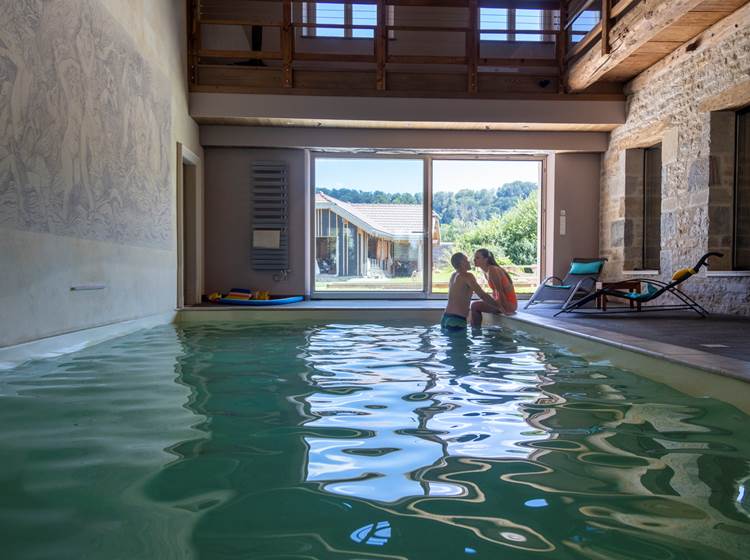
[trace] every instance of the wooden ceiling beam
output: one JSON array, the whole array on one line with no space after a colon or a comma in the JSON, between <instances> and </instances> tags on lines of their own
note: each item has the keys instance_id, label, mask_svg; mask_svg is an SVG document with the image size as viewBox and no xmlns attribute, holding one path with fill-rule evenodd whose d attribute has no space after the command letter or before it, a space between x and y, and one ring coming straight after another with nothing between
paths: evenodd
<instances>
[{"instance_id":1,"label":"wooden ceiling beam","mask_svg":"<svg viewBox=\"0 0 750 560\"><path fill-rule=\"evenodd\" d=\"M606 74L614 70L641 47L654 38L667 27L673 24L703 2L703 0L675 0L668 2L661 0L644 0L613 25L610 34L611 53L603 55L601 49L592 48L569 66L567 77L567 84L571 91L581 91L592 85Z\"/></svg>"}]
</instances>

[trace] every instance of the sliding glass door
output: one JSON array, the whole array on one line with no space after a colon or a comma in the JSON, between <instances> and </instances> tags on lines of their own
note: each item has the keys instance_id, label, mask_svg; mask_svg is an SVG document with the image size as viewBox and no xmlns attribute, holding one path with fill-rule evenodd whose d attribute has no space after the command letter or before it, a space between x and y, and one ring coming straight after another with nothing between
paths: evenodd
<instances>
[{"instance_id":1,"label":"sliding glass door","mask_svg":"<svg viewBox=\"0 0 750 560\"><path fill-rule=\"evenodd\" d=\"M313 159L314 195L314 285L316 295L340 293L351 295L369 296L424 293L425 246L424 163L422 158L380 157L339 157L321 154Z\"/></svg>"},{"instance_id":2,"label":"sliding glass door","mask_svg":"<svg viewBox=\"0 0 750 560\"><path fill-rule=\"evenodd\" d=\"M314 294L318 297L445 297L452 268L449 257L455 252L464 252L471 258L475 249L488 248L511 274L519 294L533 292L539 281L539 213L543 172L543 157L493 159L460 157L329 154L317 154L313 156L314 214L312 233ZM484 275L475 271L481 283Z\"/></svg>"},{"instance_id":3,"label":"sliding glass door","mask_svg":"<svg viewBox=\"0 0 750 560\"><path fill-rule=\"evenodd\" d=\"M432 210L438 221L439 239L432 252L431 278L432 294L447 294L449 277L454 272L449 259L454 252L463 252L471 259L475 250L485 248L491 251L499 264L509 272L519 295L533 292L539 281L538 233L540 228L539 204L542 181L542 158L525 160L469 159L433 159L431 176ZM481 285L485 277L478 271L474 271Z\"/></svg>"}]
</instances>

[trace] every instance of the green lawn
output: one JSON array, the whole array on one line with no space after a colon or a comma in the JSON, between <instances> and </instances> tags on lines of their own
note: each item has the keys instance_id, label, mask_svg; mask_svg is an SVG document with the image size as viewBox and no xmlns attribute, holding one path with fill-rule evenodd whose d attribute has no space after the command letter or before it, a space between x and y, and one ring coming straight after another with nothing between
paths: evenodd
<instances>
[{"instance_id":1,"label":"green lawn","mask_svg":"<svg viewBox=\"0 0 750 560\"><path fill-rule=\"evenodd\" d=\"M420 292L423 288L421 279L403 278L356 278L334 279L327 281L316 281L315 291L371 291L375 290L394 291L411 291ZM536 279L534 275L524 274L512 274L517 294L532 294L536 286ZM433 272L432 280L433 284L433 293L439 294L448 292L448 282L453 271L452 269L441 269ZM473 271L480 285L487 290L487 285L481 272Z\"/></svg>"}]
</instances>

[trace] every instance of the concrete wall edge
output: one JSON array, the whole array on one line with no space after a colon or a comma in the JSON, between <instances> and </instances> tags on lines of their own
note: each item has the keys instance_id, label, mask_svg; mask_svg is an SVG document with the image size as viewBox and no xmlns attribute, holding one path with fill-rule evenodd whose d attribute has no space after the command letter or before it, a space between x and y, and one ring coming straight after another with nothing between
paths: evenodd
<instances>
[{"instance_id":1,"label":"concrete wall edge","mask_svg":"<svg viewBox=\"0 0 750 560\"><path fill-rule=\"evenodd\" d=\"M579 152L605 152L609 145L609 132L481 131L428 130L354 129L234 126L221 125L202 125L199 130L202 147L211 147L294 148L298 149L317 148L425 151L438 150L466 151L477 150L489 150L526 153L552 151Z\"/></svg>"}]
</instances>

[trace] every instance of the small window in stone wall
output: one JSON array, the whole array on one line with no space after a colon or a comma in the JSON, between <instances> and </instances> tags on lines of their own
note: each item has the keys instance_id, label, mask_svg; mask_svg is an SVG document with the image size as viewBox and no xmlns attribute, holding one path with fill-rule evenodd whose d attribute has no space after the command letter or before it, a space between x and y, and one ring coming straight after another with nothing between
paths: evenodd
<instances>
[{"instance_id":1,"label":"small window in stone wall","mask_svg":"<svg viewBox=\"0 0 750 560\"><path fill-rule=\"evenodd\" d=\"M711 261L711 269L720 271L737 270L746 271L750 270L750 107L737 111L720 111L712 112L710 118L709 226L709 250L722 253L725 257Z\"/></svg>"},{"instance_id":2,"label":"small window in stone wall","mask_svg":"<svg viewBox=\"0 0 750 560\"><path fill-rule=\"evenodd\" d=\"M750 270L750 107L737 113L736 128L736 157L734 197L733 267L736 270Z\"/></svg>"},{"instance_id":3,"label":"small window in stone wall","mask_svg":"<svg viewBox=\"0 0 750 560\"><path fill-rule=\"evenodd\" d=\"M660 264L661 238L661 202L662 198L661 181L662 164L661 151L661 144L644 150L644 169L643 208L643 249L642 264L644 269L653 270L659 270Z\"/></svg>"},{"instance_id":4,"label":"small window in stone wall","mask_svg":"<svg viewBox=\"0 0 750 560\"><path fill-rule=\"evenodd\" d=\"M628 149L625 153L626 163L624 240L624 268L634 270L660 270L661 239L661 218L662 186L661 182L662 168L661 143L649 148Z\"/></svg>"}]
</instances>

